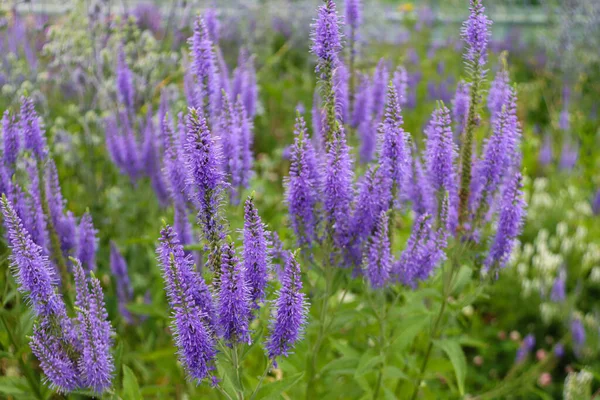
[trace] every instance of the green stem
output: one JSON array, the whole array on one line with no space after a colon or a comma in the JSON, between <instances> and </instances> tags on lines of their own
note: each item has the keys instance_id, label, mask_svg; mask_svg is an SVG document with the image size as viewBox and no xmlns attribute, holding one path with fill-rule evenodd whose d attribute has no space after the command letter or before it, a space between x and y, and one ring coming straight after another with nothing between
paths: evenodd
<instances>
[{"instance_id":1,"label":"green stem","mask_svg":"<svg viewBox=\"0 0 600 400\"><path fill-rule=\"evenodd\" d=\"M379 349L381 360L380 366L373 396L373 400L377 399L380 391L383 377L383 370L385 366L385 353L386 345L385 340L385 323L387 315L387 311L385 307L385 295L383 291L379 291L377 294L379 306L383 309L383 313L379 313L377 309L374 309L379 325Z\"/></svg>"},{"instance_id":2,"label":"green stem","mask_svg":"<svg viewBox=\"0 0 600 400\"><path fill-rule=\"evenodd\" d=\"M250 400L253 400L257 394L260 389L265 378L271 368L273 364L274 360L270 359L255 389L251 395Z\"/></svg>"},{"instance_id":3,"label":"green stem","mask_svg":"<svg viewBox=\"0 0 600 400\"><path fill-rule=\"evenodd\" d=\"M218 391L222 393L228 400L233 400L233 399L221 386L217 384L215 387Z\"/></svg>"},{"instance_id":4,"label":"green stem","mask_svg":"<svg viewBox=\"0 0 600 400\"><path fill-rule=\"evenodd\" d=\"M243 388L240 373L240 361L238 355L238 345L234 345L232 351L232 357L235 371L236 375L237 385L239 389L236 388L236 393L239 400L243 400L244 399Z\"/></svg>"}]
</instances>

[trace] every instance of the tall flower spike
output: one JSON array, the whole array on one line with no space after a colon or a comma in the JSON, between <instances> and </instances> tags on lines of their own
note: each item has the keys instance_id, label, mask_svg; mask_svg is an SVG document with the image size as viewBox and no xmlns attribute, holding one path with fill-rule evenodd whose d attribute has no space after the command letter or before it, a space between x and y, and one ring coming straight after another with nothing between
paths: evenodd
<instances>
[{"instance_id":1,"label":"tall flower spike","mask_svg":"<svg viewBox=\"0 0 600 400\"><path fill-rule=\"evenodd\" d=\"M238 121L240 133L239 139L240 151L240 177L239 179L241 187L248 188L252 173L253 159L254 159L252 151L253 143L253 127L243 103L239 97L235 105L236 119Z\"/></svg>"},{"instance_id":2,"label":"tall flower spike","mask_svg":"<svg viewBox=\"0 0 600 400\"><path fill-rule=\"evenodd\" d=\"M386 94L386 88L389 81L389 72L386 64L386 60L382 58L379 62L373 74L372 91L372 116L375 122L379 123L384 113Z\"/></svg>"},{"instance_id":3,"label":"tall flower spike","mask_svg":"<svg viewBox=\"0 0 600 400\"><path fill-rule=\"evenodd\" d=\"M344 251L348 244L349 236L348 216L351 215L351 204L353 196L353 177L352 162L349 153L344 130L341 127L336 133L326 156L326 166L324 192L324 209L326 217L328 240L332 240L332 242L337 250Z\"/></svg>"},{"instance_id":4,"label":"tall flower spike","mask_svg":"<svg viewBox=\"0 0 600 400\"><path fill-rule=\"evenodd\" d=\"M12 205L3 194L1 205L9 246L12 252L10 259L20 291L26 294L36 313L42 316L66 315L65 305L61 297L55 290L56 278L54 274L54 270L47 257L43 255L43 251L41 247L33 242L30 235L24 228L21 220L17 215Z\"/></svg>"},{"instance_id":5,"label":"tall flower spike","mask_svg":"<svg viewBox=\"0 0 600 400\"><path fill-rule=\"evenodd\" d=\"M496 234L491 246L488 256L485 261L485 271L492 269L494 273L505 266L512 250L517 237L521 232L524 221L526 204L521 189L522 186L520 173L516 173L514 177L506 184L502 197L497 225L498 225Z\"/></svg>"},{"instance_id":6,"label":"tall flower spike","mask_svg":"<svg viewBox=\"0 0 600 400\"><path fill-rule=\"evenodd\" d=\"M4 114L2 120L2 132L3 154L4 165L12 171L19 155L21 144L17 123L15 117L10 116L7 109Z\"/></svg>"},{"instance_id":7,"label":"tall flower spike","mask_svg":"<svg viewBox=\"0 0 600 400\"><path fill-rule=\"evenodd\" d=\"M259 304L265 300L265 291L267 283L268 262L268 255L266 231L255 205L252 197L248 197L245 204L244 225L243 233L244 239L243 256L245 277L250 290L250 299L255 309L259 309Z\"/></svg>"},{"instance_id":8,"label":"tall flower spike","mask_svg":"<svg viewBox=\"0 0 600 400\"><path fill-rule=\"evenodd\" d=\"M20 119L21 128L24 139L24 148L30 150L38 159L43 160L47 159L48 152L45 135L40 125L39 119L35 109L33 101L29 98L23 97L21 98Z\"/></svg>"},{"instance_id":9,"label":"tall flower spike","mask_svg":"<svg viewBox=\"0 0 600 400\"><path fill-rule=\"evenodd\" d=\"M407 180L411 175L410 170L411 168L410 155L408 151L408 135L402 128L403 122L398 95L397 94L395 85L391 84L388 87L386 112L384 121L381 128L383 136L381 146L379 159L380 165L390 182L392 200L397 200L400 192L406 188Z\"/></svg>"},{"instance_id":10,"label":"tall flower spike","mask_svg":"<svg viewBox=\"0 0 600 400\"><path fill-rule=\"evenodd\" d=\"M112 342L112 329L108 321L100 282L95 278L87 279L79 260L72 259L77 294L76 298L77 316L82 347L82 353L78 363L82 384L96 392L100 393L110 388L114 370L114 364L110 349Z\"/></svg>"},{"instance_id":11,"label":"tall flower spike","mask_svg":"<svg viewBox=\"0 0 600 400\"><path fill-rule=\"evenodd\" d=\"M122 46L118 49L117 62L116 79L118 99L120 103L124 105L128 113L134 113L134 102L135 90L133 84L133 76L126 61L126 56Z\"/></svg>"},{"instance_id":12,"label":"tall flower spike","mask_svg":"<svg viewBox=\"0 0 600 400\"><path fill-rule=\"evenodd\" d=\"M205 118L199 115L195 109L190 109L187 119L187 138L185 149L187 155L188 185L192 188L189 192L191 199L198 209L198 221L201 226L204 238L212 249L209 261L210 268L214 271L218 271L220 267L219 252L220 243L224 238L224 229L219 214L221 198L224 185L224 179L221 164L220 152L215 140L208 129Z\"/></svg>"},{"instance_id":13,"label":"tall flower spike","mask_svg":"<svg viewBox=\"0 0 600 400\"><path fill-rule=\"evenodd\" d=\"M357 30L362 21L362 7L361 0L345 0L345 19L346 25L355 31Z\"/></svg>"},{"instance_id":14,"label":"tall flower spike","mask_svg":"<svg viewBox=\"0 0 600 400\"><path fill-rule=\"evenodd\" d=\"M250 343L251 340L249 328L250 308L250 290L244 269L235 254L234 242L228 241L223 246L221 254L222 261L220 282L218 298L218 314L219 324L223 337L230 343Z\"/></svg>"},{"instance_id":15,"label":"tall flower spike","mask_svg":"<svg viewBox=\"0 0 600 400\"><path fill-rule=\"evenodd\" d=\"M408 86L408 75L406 69L401 65L397 67L397 68L393 75L393 84L397 93L398 103L401 107L407 104ZM389 89L388 87L388 97L389 95Z\"/></svg>"},{"instance_id":16,"label":"tall flower spike","mask_svg":"<svg viewBox=\"0 0 600 400\"><path fill-rule=\"evenodd\" d=\"M52 333L50 328L51 324L47 318L43 318L42 322L36 324L33 329L33 334L30 340L30 345L33 353L39 361L41 367L49 382L51 387L55 389L60 393L66 393L77 389L81 387L80 376L76 363L69 355L59 337Z\"/></svg>"},{"instance_id":17,"label":"tall flower spike","mask_svg":"<svg viewBox=\"0 0 600 400\"><path fill-rule=\"evenodd\" d=\"M471 166L473 159L472 153L475 127L478 123L478 108L481 101L481 86L486 73L485 66L487 59L487 47L490 34L489 29L490 22L484 12L484 8L480 0L471 0L470 11L470 16L463 26L462 37L466 44L466 51L463 57L467 65L471 80L469 89L470 93L469 105L462 139L461 170L461 180L459 196L460 201L459 210L460 223L465 223L469 215L469 202L472 173Z\"/></svg>"},{"instance_id":18,"label":"tall flower spike","mask_svg":"<svg viewBox=\"0 0 600 400\"><path fill-rule=\"evenodd\" d=\"M285 183L286 189L286 197L292 226L298 240L298 246L310 245L316 238L316 227L317 223L316 208L319 198L321 178L312 143L307 134L305 122L302 116L298 114L296 120L294 144L292 146L290 158L290 173Z\"/></svg>"},{"instance_id":19,"label":"tall flower spike","mask_svg":"<svg viewBox=\"0 0 600 400\"><path fill-rule=\"evenodd\" d=\"M449 194L450 204L450 212L449 216L451 229L454 230L457 222L457 195L458 191L456 174L455 169L455 162L457 155L457 150L453 138L453 133L451 127L450 111L442 103L434 112L429 125L426 130L426 141L425 160L428 178L434 191L436 198L436 210L440 214L443 198L447 192Z\"/></svg>"},{"instance_id":20,"label":"tall flower spike","mask_svg":"<svg viewBox=\"0 0 600 400\"><path fill-rule=\"evenodd\" d=\"M200 16L195 22L193 36L188 40L191 48L192 70L196 76L197 84L195 95L197 99L195 106L200 108L199 110L205 118L209 118L212 125L217 114L217 105L219 104L221 95L219 85L219 80L213 44L209 37L209 32L204 18Z\"/></svg>"},{"instance_id":21,"label":"tall flower spike","mask_svg":"<svg viewBox=\"0 0 600 400\"><path fill-rule=\"evenodd\" d=\"M491 84L488 97L488 108L493 119L501 113L504 106L508 106L508 102L511 91L511 88L509 84L509 78L508 71L504 68L500 68Z\"/></svg>"},{"instance_id":22,"label":"tall flower spike","mask_svg":"<svg viewBox=\"0 0 600 400\"><path fill-rule=\"evenodd\" d=\"M119 311L128 323L133 323L133 317L126 307L133 299L134 292L129 278L127 262L124 258L114 242L111 241L110 246L110 268L115 280Z\"/></svg>"},{"instance_id":23,"label":"tall flower spike","mask_svg":"<svg viewBox=\"0 0 600 400\"><path fill-rule=\"evenodd\" d=\"M452 101L452 114L456 129L455 130L455 134L457 138L463 131L466 121L470 101L469 92L470 85L464 81L460 81L457 86L456 90L455 95Z\"/></svg>"},{"instance_id":24,"label":"tall flower spike","mask_svg":"<svg viewBox=\"0 0 600 400\"><path fill-rule=\"evenodd\" d=\"M267 339L265 347L270 358L274 359L279 356L287 356L301 338L307 321L307 310L308 304L302 291L302 283L300 267L293 254L286 258L284 269L281 278L282 286L277 295L270 328L270 334Z\"/></svg>"},{"instance_id":25,"label":"tall flower spike","mask_svg":"<svg viewBox=\"0 0 600 400\"><path fill-rule=\"evenodd\" d=\"M169 120L168 114L161 122L161 136L163 137L165 150L163 172L167 180L171 198L175 204L185 207L188 195L188 184L187 169L180 166L181 160L185 158L184 150L179 135L175 134ZM182 119L184 117L180 114L179 118Z\"/></svg>"},{"instance_id":26,"label":"tall flower spike","mask_svg":"<svg viewBox=\"0 0 600 400\"><path fill-rule=\"evenodd\" d=\"M95 256L97 248L97 232L94 227L91 215L87 211L81 219L78 231L78 242L77 257L86 271L92 271L96 269Z\"/></svg>"},{"instance_id":27,"label":"tall flower spike","mask_svg":"<svg viewBox=\"0 0 600 400\"><path fill-rule=\"evenodd\" d=\"M222 162L226 176L230 183L230 194L233 201L238 201L238 190L241 182L241 131L239 122L234 108L229 99L227 94L223 90L222 97L223 104L222 111L219 117L218 131L223 153Z\"/></svg>"},{"instance_id":28,"label":"tall flower spike","mask_svg":"<svg viewBox=\"0 0 600 400\"><path fill-rule=\"evenodd\" d=\"M158 257L164 273L166 289L170 305L173 310L173 326L176 345L178 349L179 358L189 375L198 382L207 377L213 369L216 356L216 344L211 332L205 322L206 314L194 301L197 291L196 283L203 278L199 276L194 280L191 265L191 259L185 256L183 249L176 235L171 227L167 226L161 232L160 244L157 250Z\"/></svg>"},{"instance_id":29,"label":"tall flower spike","mask_svg":"<svg viewBox=\"0 0 600 400\"><path fill-rule=\"evenodd\" d=\"M388 233L388 217L386 211L381 211L378 217L375 229L368 241L366 247L363 257L363 268L366 276L372 287L376 289L381 288L386 284L389 279L392 267L392 258Z\"/></svg>"},{"instance_id":30,"label":"tall flower spike","mask_svg":"<svg viewBox=\"0 0 600 400\"><path fill-rule=\"evenodd\" d=\"M38 162L30 159L27 163L26 167L30 183L28 188L29 202L28 218L24 221L33 241L42 248L46 255L51 253L49 235L46 223L46 216L43 210L43 202L38 170Z\"/></svg>"},{"instance_id":31,"label":"tall flower spike","mask_svg":"<svg viewBox=\"0 0 600 400\"><path fill-rule=\"evenodd\" d=\"M332 0L327 0L324 5L320 6L318 12L318 16L314 28L312 40L312 51L319 59L317 68L317 72L322 74L323 79L325 79L325 75L333 73L333 69L338 61L338 54L342 47L339 29L339 18L337 14L335 2Z\"/></svg>"}]
</instances>

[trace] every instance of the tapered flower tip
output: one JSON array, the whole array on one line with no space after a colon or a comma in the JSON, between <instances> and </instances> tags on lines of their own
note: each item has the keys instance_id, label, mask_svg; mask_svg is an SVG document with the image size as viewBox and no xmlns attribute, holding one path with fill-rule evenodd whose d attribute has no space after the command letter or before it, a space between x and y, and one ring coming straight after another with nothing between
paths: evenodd
<instances>
[{"instance_id":1,"label":"tapered flower tip","mask_svg":"<svg viewBox=\"0 0 600 400\"><path fill-rule=\"evenodd\" d=\"M325 62L331 62L337 59L337 54L341 49L341 35L339 29L339 18L336 10L336 6L334 0L327 0L324 5L320 6L318 12L318 16L314 26L312 52Z\"/></svg>"}]
</instances>

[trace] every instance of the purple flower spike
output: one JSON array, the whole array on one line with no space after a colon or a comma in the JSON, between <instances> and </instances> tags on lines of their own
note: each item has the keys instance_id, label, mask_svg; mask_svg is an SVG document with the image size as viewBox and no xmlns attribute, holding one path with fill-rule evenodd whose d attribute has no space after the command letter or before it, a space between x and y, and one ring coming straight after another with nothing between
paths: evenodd
<instances>
[{"instance_id":1,"label":"purple flower spike","mask_svg":"<svg viewBox=\"0 0 600 400\"><path fill-rule=\"evenodd\" d=\"M401 113L400 104L395 84L388 87L386 115L382 127L383 138L380 153L380 163L385 175L388 177L392 186L392 200L396 201L400 192L404 189L407 184L407 180L411 175L410 155L408 151L408 134L402 129L403 121Z\"/></svg>"},{"instance_id":2,"label":"purple flower spike","mask_svg":"<svg viewBox=\"0 0 600 400\"><path fill-rule=\"evenodd\" d=\"M561 268L558 273L557 277L556 277L551 290L550 299L554 302L563 302L566 297L566 272L564 268Z\"/></svg>"},{"instance_id":3,"label":"purple flower spike","mask_svg":"<svg viewBox=\"0 0 600 400\"><path fill-rule=\"evenodd\" d=\"M33 242L30 235L24 228L21 220L16 213L12 205L3 194L1 205L9 246L11 250L10 263L14 271L20 291L26 294L37 315L44 316L59 316L66 315L65 306L61 297L55 291L55 285L57 281L54 270L46 256L44 256L42 248Z\"/></svg>"},{"instance_id":4,"label":"purple flower spike","mask_svg":"<svg viewBox=\"0 0 600 400\"><path fill-rule=\"evenodd\" d=\"M296 118L295 137L290 156L290 173L285 183L287 200L291 223L297 238L299 246L310 245L316 238L317 219L316 208L321 190L321 178L313 145L307 134L305 123L301 115Z\"/></svg>"},{"instance_id":5,"label":"purple flower spike","mask_svg":"<svg viewBox=\"0 0 600 400\"><path fill-rule=\"evenodd\" d=\"M32 152L35 156L41 160L47 159L48 151L45 136L40 124L33 102L30 98L22 97L21 99L20 120L22 133L24 138L24 147Z\"/></svg>"},{"instance_id":6,"label":"purple flower spike","mask_svg":"<svg viewBox=\"0 0 600 400\"><path fill-rule=\"evenodd\" d=\"M401 107L407 104L408 84L408 75L406 70L403 66L399 66L396 70L393 75L393 83L397 94L398 99L398 103ZM389 95L389 87L388 89L388 97Z\"/></svg>"},{"instance_id":7,"label":"purple flower spike","mask_svg":"<svg viewBox=\"0 0 600 400\"><path fill-rule=\"evenodd\" d=\"M342 47L339 28L339 18L337 14L335 2L332 0L327 0L324 5L320 6L318 10L318 16L314 28L312 40L312 51L319 59L317 68L317 72L324 73L327 71L331 72L338 61L338 54Z\"/></svg>"},{"instance_id":8,"label":"purple flower spike","mask_svg":"<svg viewBox=\"0 0 600 400\"><path fill-rule=\"evenodd\" d=\"M430 183L434 191L437 201L436 209L439 213L441 209L442 200L447 192L448 193L450 202L449 203L450 208L449 221L452 232L454 230L458 221L458 182L455 167L457 155L457 149L453 139L453 134L451 126L450 112L443 104L434 111L431 122L426 130L426 145L425 156L427 175Z\"/></svg>"},{"instance_id":9,"label":"purple flower spike","mask_svg":"<svg viewBox=\"0 0 600 400\"><path fill-rule=\"evenodd\" d=\"M5 111L2 120L2 132L3 154L4 165L12 171L17 160L19 154L21 143L16 118L9 116L8 111Z\"/></svg>"},{"instance_id":10,"label":"purple flower spike","mask_svg":"<svg viewBox=\"0 0 600 400\"><path fill-rule=\"evenodd\" d=\"M92 218L88 211L86 212L81 219L78 231L78 242L77 257L86 271L92 271L96 269L95 256L97 248L97 230L94 228Z\"/></svg>"},{"instance_id":11,"label":"purple flower spike","mask_svg":"<svg viewBox=\"0 0 600 400\"><path fill-rule=\"evenodd\" d=\"M214 43L218 43L219 39L220 22L217 17L217 10L213 8L208 8L205 12L204 17L209 39Z\"/></svg>"},{"instance_id":12,"label":"purple flower spike","mask_svg":"<svg viewBox=\"0 0 600 400\"><path fill-rule=\"evenodd\" d=\"M366 76L363 76L360 82L357 92L355 96L355 104L353 109L352 122L352 127L358 127L366 120L371 118L370 112L369 112L372 108L372 92L370 79Z\"/></svg>"},{"instance_id":13,"label":"purple flower spike","mask_svg":"<svg viewBox=\"0 0 600 400\"><path fill-rule=\"evenodd\" d=\"M163 172L167 180L171 198L172 198L175 204L185 207L187 200L188 191L187 188L188 180L186 168L181 168L181 160L185 158L184 149L179 136L174 133L169 121L168 114L161 122L161 135L163 138L165 151ZM184 118L180 114L180 119Z\"/></svg>"},{"instance_id":14,"label":"purple flower spike","mask_svg":"<svg viewBox=\"0 0 600 400\"><path fill-rule=\"evenodd\" d=\"M202 107L199 109L205 118L209 118L212 124L217 114L217 106L220 102L220 97L219 78L216 63L216 58L213 46L205 19L199 16L195 23L193 36L188 41L191 48L192 70L195 75L197 80L195 94L196 99L195 107Z\"/></svg>"},{"instance_id":15,"label":"purple flower spike","mask_svg":"<svg viewBox=\"0 0 600 400\"><path fill-rule=\"evenodd\" d=\"M464 24L462 30L461 35L466 44L466 51L463 56L468 65L473 66L476 71L483 76L484 72L484 67L487 61L487 51L490 34L489 29L491 22L484 13L485 9L481 0L470 0L470 16Z\"/></svg>"},{"instance_id":16,"label":"purple flower spike","mask_svg":"<svg viewBox=\"0 0 600 400\"><path fill-rule=\"evenodd\" d=\"M46 219L43 209L40 182L38 172L38 163L33 160L28 160L26 168L29 176L30 183L28 191L29 197L29 211L27 214L28 218L24 221L33 241L42 248L45 254L50 254L50 246L49 235L47 230Z\"/></svg>"},{"instance_id":17,"label":"purple flower spike","mask_svg":"<svg viewBox=\"0 0 600 400\"><path fill-rule=\"evenodd\" d=\"M522 186L520 173L516 173L514 177L506 184L502 197L502 202L499 208L498 227L487 258L485 262L485 270L495 269L496 273L498 268L503 268L507 262L516 240L522 229L526 212L525 208L526 204L523 198L521 188Z\"/></svg>"},{"instance_id":18,"label":"purple flower spike","mask_svg":"<svg viewBox=\"0 0 600 400\"><path fill-rule=\"evenodd\" d=\"M362 21L362 7L361 0L345 0L345 22L352 30L356 31L361 23Z\"/></svg>"},{"instance_id":19,"label":"purple flower spike","mask_svg":"<svg viewBox=\"0 0 600 400\"><path fill-rule=\"evenodd\" d=\"M282 287L278 292L272 319L271 324L270 335L267 339L265 346L268 354L272 360L279 356L288 356L293 348L296 342L301 339L307 320L307 310L308 304L303 293L301 292L302 284L300 267L293 254L286 258L284 269L281 278Z\"/></svg>"},{"instance_id":20,"label":"purple flower spike","mask_svg":"<svg viewBox=\"0 0 600 400\"><path fill-rule=\"evenodd\" d=\"M490 87L488 98L488 108L492 116L492 120L501 113L502 109L505 105L508 106L509 97L512 91L509 82L509 77L507 69L502 68L496 75Z\"/></svg>"},{"instance_id":21,"label":"purple flower spike","mask_svg":"<svg viewBox=\"0 0 600 400\"><path fill-rule=\"evenodd\" d=\"M126 56L123 47L121 46L118 51L117 64L116 77L117 91L119 102L124 105L128 113L134 113L134 104L135 90L133 84L133 75L126 61Z\"/></svg>"},{"instance_id":22,"label":"purple flower spike","mask_svg":"<svg viewBox=\"0 0 600 400\"><path fill-rule=\"evenodd\" d=\"M80 340L83 348L81 356L78 362L78 368L80 372L83 386L88 387L97 393L101 393L110 387L114 371L114 365L110 348L112 344L112 329L106 311L100 282L95 278L86 278L84 270L78 260L73 259L73 271L75 276L77 317L79 325Z\"/></svg>"},{"instance_id":23,"label":"purple flower spike","mask_svg":"<svg viewBox=\"0 0 600 400\"><path fill-rule=\"evenodd\" d=\"M190 256L186 257L177 237L172 228L168 226L161 231L160 245L157 250L158 257L164 273L166 289L170 305L173 310L173 329L179 357L187 372L191 377L199 382L208 376L214 368L214 364L216 356L216 344L211 331L206 323L207 313L202 310L195 300L198 292L198 282L203 282L202 276L194 275Z\"/></svg>"},{"instance_id":24,"label":"purple flower spike","mask_svg":"<svg viewBox=\"0 0 600 400\"><path fill-rule=\"evenodd\" d=\"M260 217L256 208L252 197L248 197L245 204L244 229L243 228L244 244L243 252L244 264L244 274L250 290L250 299L255 309L259 309L259 304L265 300L265 291L267 283L268 257L267 240L265 227Z\"/></svg>"},{"instance_id":25,"label":"purple flower spike","mask_svg":"<svg viewBox=\"0 0 600 400\"><path fill-rule=\"evenodd\" d=\"M326 161L324 193L324 209L326 217L328 235L337 249L344 250L348 244L349 235L348 228L348 216L351 215L351 204L353 196L353 177L352 162L349 153L344 130L340 126L340 129L336 131L326 157Z\"/></svg>"},{"instance_id":26,"label":"purple flower spike","mask_svg":"<svg viewBox=\"0 0 600 400\"><path fill-rule=\"evenodd\" d=\"M223 337L230 343L250 343L251 339L249 330L250 304L250 290L244 269L236 256L233 242L224 243L221 253L222 262L220 280L218 300L218 316L219 324Z\"/></svg>"},{"instance_id":27,"label":"purple flower spike","mask_svg":"<svg viewBox=\"0 0 600 400\"><path fill-rule=\"evenodd\" d=\"M371 112L375 122L379 123L384 112L385 101L386 97L386 90L389 80L389 73L385 59L381 59L378 64L374 72L372 84L372 95Z\"/></svg>"},{"instance_id":28,"label":"purple flower spike","mask_svg":"<svg viewBox=\"0 0 600 400\"><path fill-rule=\"evenodd\" d=\"M464 82L465 81L460 81L457 86L455 95L452 101L452 113L453 119L456 125L455 135L458 137L462 134L465 125L469 107L470 101L470 88L469 84Z\"/></svg>"},{"instance_id":29,"label":"purple flower spike","mask_svg":"<svg viewBox=\"0 0 600 400\"><path fill-rule=\"evenodd\" d=\"M585 345L586 339L586 333L585 328L582 321L580 317L573 317L571 321L570 328L572 338L573 342L576 352L579 352L581 348Z\"/></svg>"},{"instance_id":30,"label":"purple flower spike","mask_svg":"<svg viewBox=\"0 0 600 400\"><path fill-rule=\"evenodd\" d=\"M127 262L124 258L114 242L111 241L110 246L110 265L111 271L115 279L117 296L118 300L119 311L128 323L133 323L133 317L126 307L133 299L134 292L129 278Z\"/></svg>"},{"instance_id":31,"label":"purple flower spike","mask_svg":"<svg viewBox=\"0 0 600 400\"><path fill-rule=\"evenodd\" d=\"M46 376L51 387L62 393L66 393L77 389L81 386L79 373L76 362L71 359L60 338L51 332L51 324L48 318L43 318L41 323L37 323L34 327L33 334L30 341L30 345L33 353L39 361L40 365Z\"/></svg>"},{"instance_id":32,"label":"purple flower spike","mask_svg":"<svg viewBox=\"0 0 600 400\"><path fill-rule=\"evenodd\" d=\"M390 276L392 265L392 258L388 233L388 217L385 211L380 212L373 235L369 239L363 257L363 267L365 275L374 289L382 288L387 282Z\"/></svg>"},{"instance_id":33,"label":"purple flower spike","mask_svg":"<svg viewBox=\"0 0 600 400\"><path fill-rule=\"evenodd\" d=\"M239 178L241 187L248 188L253 171L252 169L254 157L252 152L253 140L253 127L241 99L238 99L235 106L236 118L239 125L239 130L240 134L239 138L240 152L240 178Z\"/></svg>"}]
</instances>

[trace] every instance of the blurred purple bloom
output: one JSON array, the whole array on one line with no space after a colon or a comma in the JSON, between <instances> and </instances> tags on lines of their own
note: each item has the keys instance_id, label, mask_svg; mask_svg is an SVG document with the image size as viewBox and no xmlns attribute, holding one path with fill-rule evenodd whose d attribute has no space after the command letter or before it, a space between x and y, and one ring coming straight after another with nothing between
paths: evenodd
<instances>
[{"instance_id":1,"label":"blurred purple bloom","mask_svg":"<svg viewBox=\"0 0 600 400\"><path fill-rule=\"evenodd\" d=\"M550 299L554 302L563 302L566 297L566 272L562 267L558 273L555 279L551 290Z\"/></svg>"},{"instance_id":2,"label":"blurred purple bloom","mask_svg":"<svg viewBox=\"0 0 600 400\"><path fill-rule=\"evenodd\" d=\"M32 151L35 156L41 160L45 160L48 154L48 150L44 132L41 127L38 116L35 110L33 102L31 98L21 97L20 120L20 126L24 140L24 148Z\"/></svg>"},{"instance_id":3,"label":"blurred purple bloom","mask_svg":"<svg viewBox=\"0 0 600 400\"><path fill-rule=\"evenodd\" d=\"M21 140L16 119L14 116L10 116L7 109L4 114L2 120L2 131L3 157L4 167L9 169L12 173L13 169L20 151Z\"/></svg>"},{"instance_id":4,"label":"blurred purple bloom","mask_svg":"<svg viewBox=\"0 0 600 400\"><path fill-rule=\"evenodd\" d=\"M396 70L393 75L393 81L397 94L398 100L398 104L403 107L407 102L408 80L408 75L406 70L403 66L399 66ZM388 89L388 97L389 95L389 87Z\"/></svg>"},{"instance_id":5,"label":"blurred purple bloom","mask_svg":"<svg viewBox=\"0 0 600 400\"><path fill-rule=\"evenodd\" d=\"M534 350L536 342L535 338L532 334L528 334L523 340L520 347L517 352L516 358L516 362L519 363L524 361L528 355L530 353Z\"/></svg>"},{"instance_id":6,"label":"blurred purple bloom","mask_svg":"<svg viewBox=\"0 0 600 400\"><path fill-rule=\"evenodd\" d=\"M121 46L118 51L116 77L117 91L119 102L125 106L128 113L134 113L134 104L135 90L133 84L133 75L126 62L126 56L123 47Z\"/></svg>"},{"instance_id":7,"label":"blurred purple bloom","mask_svg":"<svg viewBox=\"0 0 600 400\"><path fill-rule=\"evenodd\" d=\"M595 215L599 215L600 213L600 189L598 189L595 194L592 203L592 208L593 212Z\"/></svg>"},{"instance_id":8,"label":"blurred purple bloom","mask_svg":"<svg viewBox=\"0 0 600 400\"><path fill-rule=\"evenodd\" d=\"M210 38L206 20L200 15L194 25L194 31L193 35L188 41L191 47L191 56L192 60L191 67L197 81L195 85L194 95L197 99L194 105L202 113L204 118L210 119L213 124L218 111L217 107L220 102L221 95L219 85L219 80L215 54L213 44Z\"/></svg>"},{"instance_id":9,"label":"blurred purple bloom","mask_svg":"<svg viewBox=\"0 0 600 400\"><path fill-rule=\"evenodd\" d=\"M561 157L559 161L559 168L563 170L567 170L567 171L571 170L576 166L579 155L579 151L578 146L573 144L572 142L567 139L563 140L563 145L561 153Z\"/></svg>"},{"instance_id":10,"label":"blurred purple bloom","mask_svg":"<svg viewBox=\"0 0 600 400\"><path fill-rule=\"evenodd\" d=\"M582 321L580 317L572 317L570 325L570 329L574 347L577 354L585 344L586 340L586 333L585 328Z\"/></svg>"},{"instance_id":11,"label":"blurred purple bloom","mask_svg":"<svg viewBox=\"0 0 600 400\"><path fill-rule=\"evenodd\" d=\"M496 75L491 84L488 97L488 108L492 116L492 120L501 113L504 106L508 106L509 97L511 93L511 88L509 82L509 77L508 72L505 68L501 68Z\"/></svg>"},{"instance_id":12,"label":"blurred purple bloom","mask_svg":"<svg viewBox=\"0 0 600 400\"><path fill-rule=\"evenodd\" d=\"M134 292L129 278L127 262L124 258L114 242L111 241L110 246L110 265L111 271L115 279L119 311L128 323L133 323L133 317L126 307L133 299Z\"/></svg>"},{"instance_id":13,"label":"blurred purple bloom","mask_svg":"<svg viewBox=\"0 0 600 400\"><path fill-rule=\"evenodd\" d=\"M552 151L552 142L550 134L546 134L543 139L543 143L539 153L539 161L542 166L547 166L551 164L553 156Z\"/></svg>"},{"instance_id":14,"label":"blurred purple bloom","mask_svg":"<svg viewBox=\"0 0 600 400\"><path fill-rule=\"evenodd\" d=\"M97 232L93 225L92 218L88 211L86 212L81 219L78 230L78 236L77 257L81 263L82 267L87 271L94 271L96 268L96 262L97 238Z\"/></svg>"},{"instance_id":15,"label":"blurred purple bloom","mask_svg":"<svg viewBox=\"0 0 600 400\"><path fill-rule=\"evenodd\" d=\"M356 31L360 25L362 21L362 0L345 0L345 24L353 30Z\"/></svg>"},{"instance_id":16,"label":"blurred purple bloom","mask_svg":"<svg viewBox=\"0 0 600 400\"><path fill-rule=\"evenodd\" d=\"M456 124L455 136L458 137L462 134L465 125L469 107L470 101L470 85L464 81L460 81L457 86L455 95L452 101L452 113L453 119Z\"/></svg>"},{"instance_id":17,"label":"blurred purple bloom","mask_svg":"<svg viewBox=\"0 0 600 400\"><path fill-rule=\"evenodd\" d=\"M372 89L372 101L371 105L372 109L372 115L376 123L379 123L384 112L387 85L390 79L386 61L383 57L379 62L374 72L373 77L371 91Z\"/></svg>"},{"instance_id":18,"label":"blurred purple bloom","mask_svg":"<svg viewBox=\"0 0 600 400\"><path fill-rule=\"evenodd\" d=\"M204 16L206 27L208 34L208 38L215 44L219 42L220 23L217 16L217 9L210 7L204 12Z\"/></svg>"}]
</instances>

